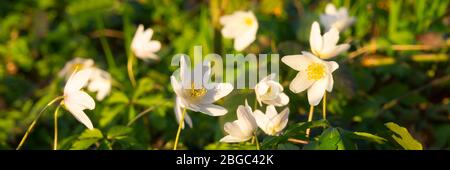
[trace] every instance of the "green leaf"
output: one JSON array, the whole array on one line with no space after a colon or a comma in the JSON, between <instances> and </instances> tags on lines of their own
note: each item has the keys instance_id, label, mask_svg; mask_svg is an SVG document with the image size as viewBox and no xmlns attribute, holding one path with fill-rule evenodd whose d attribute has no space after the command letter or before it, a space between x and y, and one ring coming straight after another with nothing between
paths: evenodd
<instances>
[{"instance_id":1,"label":"green leaf","mask_svg":"<svg viewBox=\"0 0 450 170\"><path fill-rule=\"evenodd\" d=\"M127 137L128 135L132 130L131 128L124 126L113 126L107 133L107 139L122 139Z\"/></svg>"},{"instance_id":2,"label":"green leaf","mask_svg":"<svg viewBox=\"0 0 450 170\"><path fill-rule=\"evenodd\" d=\"M103 138L103 136L100 130L96 129L91 129L93 130L86 129L80 136L79 138L80 140L85 139L99 139Z\"/></svg>"},{"instance_id":3,"label":"green leaf","mask_svg":"<svg viewBox=\"0 0 450 170\"><path fill-rule=\"evenodd\" d=\"M360 139L381 144L385 143L387 140L384 138L365 132L353 132L349 131L339 128L340 132L347 137L355 139Z\"/></svg>"},{"instance_id":4,"label":"green leaf","mask_svg":"<svg viewBox=\"0 0 450 170\"><path fill-rule=\"evenodd\" d=\"M113 92L106 102L108 104L114 104L118 103L121 104L125 104L129 103L129 100L126 94L122 93L124 92L114 91L116 92Z\"/></svg>"},{"instance_id":5,"label":"green leaf","mask_svg":"<svg viewBox=\"0 0 450 170\"><path fill-rule=\"evenodd\" d=\"M278 146L278 150L299 150L299 147L293 144L289 143L282 143L284 144L279 144Z\"/></svg>"},{"instance_id":6,"label":"green leaf","mask_svg":"<svg viewBox=\"0 0 450 170\"><path fill-rule=\"evenodd\" d=\"M100 130L96 129L92 129L92 130L87 129L79 136L77 141L75 141L70 149L73 150L82 150L87 149L91 146L96 143L101 139L103 138L103 136Z\"/></svg>"},{"instance_id":7,"label":"green leaf","mask_svg":"<svg viewBox=\"0 0 450 170\"><path fill-rule=\"evenodd\" d=\"M422 144L413 138L407 130L406 128L400 126L395 123L391 122L389 122L384 125L388 128L394 133L392 136L393 139L405 149L408 150L421 150L423 149Z\"/></svg>"},{"instance_id":8,"label":"green leaf","mask_svg":"<svg viewBox=\"0 0 450 170\"><path fill-rule=\"evenodd\" d=\"M342 142L341 137L341 135L338 129L336 128L328 128L323 132L319 138L317 145L317 149L322 150L328 150L345 149Z\"/></svg>"}]
</instances>

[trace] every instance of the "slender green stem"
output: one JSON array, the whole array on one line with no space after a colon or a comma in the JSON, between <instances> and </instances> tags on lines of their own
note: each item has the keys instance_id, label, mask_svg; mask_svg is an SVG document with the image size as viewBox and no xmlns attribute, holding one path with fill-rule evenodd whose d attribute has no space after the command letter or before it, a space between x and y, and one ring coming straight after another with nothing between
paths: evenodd
<instances>
[{"instance_id":1,"label":"slender green stem","mask_svg":"<svg viewBox=\"0 0 450 170\"><path fill-rule=\"evenodd\" d=\"M116 68L116 64L114 59L113 54L108 43L106 37L105 39L104 29L105 31L103 19L102 20L101 16L97 16L96 19L97 28L98 28L101 33L100 39L101 45L105 53L106 58L109 68L110 72Z\"/></svg>"},{"instance_id":2,"label":"slender green stem","mask_svg":"<svg viewBox=\"0 0 450 170\"><path fill-rule=\"evenodd\" d=\"M127 65L128 75L131 83L134 88L136 85L136 81L134 75L133 69L133 65L134 55L130 53L128 58Z\"/></svg>"},{"instance_id":3,"label":"slender green stem","mask_svg":"<svg viewBox=\"0 0 450 170\"><path fill-rule=\"evenodd\" d=\"M308 118L308 122L311 122L313 117L314 107L314 105L313 107L311 104L309 113ZM309 137L310 131L309 127L306 131L306 137Z\"/></svg>"},{"instance_id":4,"label":"slender green stem","mask_svg":"<svg viewBox=\"0 0 450 170\"><path fill-rule=\"evenodd\" d=\"M255 131L254 136L256 142L256 146L257 150L260 150L260 146L258 138L256 133Z\"/></svg>"},{"instance_id":5,"label":"slender green stem","mask_svg":"<svg viewBox=\"0 0 450 170\"><path fill-rule=\"evenodd\" d=\"M58 112L61 106L61 104L55 109L54 116L54 141L53 150L57 150L58 142L57 144L58 140L58 123L57 118L58 120Z\"/></svg>"},{"instance_id":6,"label":"slender green stem","mask_svg":"<svg viewBox=\"0 0 450 170\"><path fill-rule=\"evenodd\" d=\"M323 119L327 120L326 119L326 100L327 94L326 91L323 97L323 104L322 102L323 109L322 107Z\"/></svg>"},{"instance_id":7,"label":"slender green stem","mask_svg":"<svg viewBox=\"0 0 450 170\"><path fill-rule=\"evenodd\" d=\"M135 57L130 49L131 41L131 37L130 22L127 11L128 7L126 3L127 2L124 2L125 6L124 7L123 21L124 39L125 49L127 56L127 69L129 78L132 85L134 88L136 85L136 81L134 76L133 67L133 61L135 58Z\"/></svg>"},{"instance_id":8,"label":"slender green stem","mask_svg":"<svg viewBox=\"0 0 450 170\"><path fill-rule=\"evenodd\" d=\"M25 134L22 138L19 144L16 149L16 150L20 150L23 145L31 132L37 122L37 121L44 111L50 106L57 101L63 99L63 96L59 96L51 101L38 113L36 117L31 124L27 130Z\"/></svg>"},{"instance_id":9,"label":"slender green stem","mask_svg":"<svg viewBox=\"0 0 450 170\"><path fill-rule=\"evenodd\" d=\"M134 118L130 121L129 122L127 125L129 127L140 118L151 111L154 110L154 107L151 107L141 112Z\"/></svg>"},{"instance_id":10,"label":"slender green stem","mask_svg":"<svg viewBox=\"0 0 450 170\"><path fill-rule=\"evenodd\" d=\"M179 120L179 125L176 137L174 146L173 150L177 150L177 146L178 144L179 138L181 131L182 128L184 123L184 119L186 112L186 108L184 108L182 114L180 121Z\"/></svg>"}]
</instances>

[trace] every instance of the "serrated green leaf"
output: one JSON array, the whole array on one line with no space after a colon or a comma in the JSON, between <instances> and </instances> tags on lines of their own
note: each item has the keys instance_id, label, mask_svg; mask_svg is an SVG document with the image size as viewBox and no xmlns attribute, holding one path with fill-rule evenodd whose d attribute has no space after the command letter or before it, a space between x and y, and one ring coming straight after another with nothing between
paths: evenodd
<instances>
[{"instance_id":1,"label":"serrated green leaf","mask_svg":"<svg viewBox=\"0 0 450 170\"><path fill-rule=\"evenodd\" d=\"M413 138L407 130L406 128L400 126L395 123L391 122L389 122L384 125L388 128L394 133L392 136L393 139L405 149L408 150L421 150L423 149L422 144Z\"/></svg>"}]
</instances>

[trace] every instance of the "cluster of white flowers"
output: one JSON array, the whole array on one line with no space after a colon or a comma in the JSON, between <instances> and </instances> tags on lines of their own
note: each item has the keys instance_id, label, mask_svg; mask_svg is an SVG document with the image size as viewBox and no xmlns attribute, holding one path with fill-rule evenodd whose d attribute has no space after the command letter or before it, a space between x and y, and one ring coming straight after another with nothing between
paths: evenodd
<instances>
[{"instance_id":1,"label":"cluster of white flowers","mask_svg":"<svg viewBox=\"0 0 450 170\"><path fill-rule=\"evenodd\" d=\"M321 60L332 58L349 49L349 44L337 44L339 37L339 31L342 31L354 22L354 18L348 16L348 11L344 8L337 9L333 4L327 4L326 13L320 17L322 23L328 31L321 36L320 26L316 21L311 26L310 39L311 53L304 51L298 55L289 55L282 58L282 62L299 72L290 84L289 89L296 94L308 90L308 100L311 106L318 105L326 90L331 92L333 87L333 79L332 74L339 66L336 62ZM219 141L224 142L242 142L251 139L259 126L267 135L275 136L280 135L287 124L289 115L289 107L278 113L275 107L286 106L289 102L289 98L283 91L283 86L275 80L275 74L271 74L260 81L255 87L255 97L261 108L266 103L266 112L252 109L245 99L245 105L240 105L237 110L237 120L225 124L224 131L229 134ZM197 80L189 79L194 75L209 79L211 75L211 67L209 62L204 62L195 66L192 72L185 58L181 56L179 75L171 75L171 84L176 95L174 111L178 122L185 122L191 127L193 126L192 119L185 113L186 109L212 116L221 116L229 112L225 108L214 103L232 92L233 86L229 83L209 83L210 87L204 87L205 79ZM93 125L83 110L87 109L91 110L95 108L95 101L85 92L81 90L85 85L90 92L97 92L96 100L102 100L110 93L112 77L109 73L95 66L92 59L76 58L66 64L64 68L59 72L59 76L68 78L64 91L63 102L66 109L78 120L91 130ZM223 37L234 39L234 49L238 51L244 50L255 40L258 27L258 22L252 11L237 11L230 15L222 16L219 21L223 26L221 32ZM156 53L161 49L161 42L151 39L154 31L149 28L145 30L143 25L139 25L131 43L131 49L135 56L144 60L160 60ZM181 120L184 115L184 121ZM181 124L184 129L184 123Z\"/></svg>"}]
</instances>

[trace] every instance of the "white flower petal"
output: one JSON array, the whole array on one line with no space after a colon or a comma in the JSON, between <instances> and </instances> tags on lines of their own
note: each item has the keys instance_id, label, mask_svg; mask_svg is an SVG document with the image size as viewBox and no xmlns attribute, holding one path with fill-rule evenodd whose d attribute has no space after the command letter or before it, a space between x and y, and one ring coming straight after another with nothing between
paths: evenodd
<instances>
[{"instance_id":1,"label":"white flower petal","mask_svg":"<svg viewBox=\"0 0 450 170\"><path fill-rule=\"evenodd\" d=\"M303 55L287 55L289 56L285 56L281 59L283 63L284 63L295 70L300 71L307 69L307 67L310 63L314 61L315 60L311 60L310 58Z\"/></svg>"},{"instance_id":2,"label":"white flower petal","mask_svg":"<svg viewBox=\"0 0 450 170\"><path fill-rule=\"evenodd\" d=\"M289 112L289 108L286 108L276 116L273 120L273 122L275 122L277 126L276 125L274 131L280 132L285 128L288 122Z\"/></svg>"},{"instance_id":3,"label":"white flower petal","mask_svg":"<svg viewBox=\"0 0 450 170\"><path fill-rule=\"evenodd\" d=\"M175 105L174 109L176 118L178 125L180 122L180 120L182 116L183 110L182 112L182 108L180 103L181 103L180 99L177 97L175 100ZM182 129L184 129L185 125L187 123L189 127L192 128L193 126L192 120L186 111L185 116L185 121L186 123L183 123L182 125Z\"/></svg>"},{"instance_id":4,"label":"white flower petal","mask_svg":"<svg viewBox=\"0 0 450 170\"><path fill-rule=\"evenodd\" d=\"M341 53L348 50L350 47L350 45L348 44L341 44L339 45L338 45L329 53L327 57L322 57L325 59L331 58L336 56Z\"/></svg>"},{"instance_id":5,"label":"white flower petal","mask_svg":"<svg viewBox=\"0 0 450 170\"><path fill-rule=\"evenodd\" d=\"M241 126L242 131L247 132L252 132L257 126L256 122L252 114L252 112L251 108L240 105L239 107L238 105L237 114L238 120L241 121L240 128Z\"/></svg>"},{"instance_id":6,"label":"white flower petal","mask_svg":"<svg viewBox=\"0 0 450 170\"><path fill-rule=\"evenodd\" d=\"M202 104L198 107L198 111L211 116L220 116L224 115L229 111L223 107L217 105L211 104Z\"/></svg>"},{"instance_id":7,"label":"white flower petal","mask_svg":"<svg viewBox=\"0 0 450 170\"><path fill-rule=\"evenodd\" d=\"M306 71L300 71L296 76L291 82L289 88L292 92L297 93L303 92L305 90L311 86L314 82L314 81L308 79L308 77Z\"/></svg>"},{"instance_id":8,"label":"white flower petal","mask_svg":"<svg viewBox=\"0 0 450 170\"><path fill-rule=\"evenodd\" d=\"M330 3L329 2L326 6L325 10L326 14L333 14L337 13L337 10L335 6L333 5L335 4Z\"/></svg>"},{"instance_id":9,"label":"white flower petal","mask_svg":"<svg viewBox=\"0 0 450 170\"><path fill-rule=\"evenodd\" d=\"M236 143L243 142L249 140L248 138L239 138L229 135L226 136L221 139L220 138L220 142L229 143Z\"/></svg>"},{"instance_id":10,"label":"white flower petal","mask_svg":"<svg viewBox=\"0 0 450 170\"><path fill-rule=\"evenodd\" d=\"M232 122L228 122L224 124L224 131L232 136L239 138L244 138L245 136L245 134L243 134L239 124L239 121L236 120Z\"/></svg>"},{"instance_id":11,"label":"white flower petal","mask_svg":"<svg viewBox=\"0 0 450 170\"><path fill-rule=\"evenodd\" d=\"M328 72L331 73L338 69L339 67L338 63L337 63L334 61L327 61L329 62L325 62L328 68Z\"/></svg>"},{"instance_id":12,"label":"white flower petal","mask_svg":"<svg viewBox=\"0 0 450 170\"><path fill-rule=\"evenodd\" d=\"M323 35L323 47L320 53L321 53L321 58L326 58L333 57L335 56L329 56L329 54L333 52L336 47L336 45L339 39L339 31L335 28L333 27L327 32Z\"/></svg>"},{"instance_id":13,"label":"white flower petal","mask_svg":"<svg viewBox=\"0 0 450 170\"><path fill-rule=\"evenodd\" d=\"M65 87L64 88L64 92L65 94L68 93L75 91L77 91L84 87L87 83L90 77L92 72L91 69L83 69L83 70L73 73L66 83Z\"/></svg>"},{"instance_id":14,"label":"white flower petal","mask_svg":"<svg viewBox=\"0 0 450 170\"><path fill-rule=\"evenodd\" d=\"M329 92L331 92L333 88L334 84L334 82L333 78L331 74L330 74L326 77L328 80L328 84L326 90Z\"/></svg>"},{"instance_id":15,"label":"white flower petal","mask_svg":"<svg viewBox=\"0 0 450 170\"><path fill-rule=\"evenodd\" d=\"M270 105L266 107L266 115L268 118L269 119L273 119L278 113L273 105Z\"/></svg>"},{"instance_id":16,"label":"white flower petal","mask_svg":"<svg viewBox=\"0 0 450 170\"><path fill-rule=\"evenodd\" d=\"M255 110L255 113L254 111L253 115L257 124L261 129L265 131L266 127L267 123L268 125L269 120L267 116L259 110Z\"/></svg>"},{"instance_id":17,"label":"white flower petal","mask_svg":"<svg viewBox=\"0 0 450 170\"><path fill-rule=\"evenodd\" d=\"M81 91L77 91L68 94L65 96L64 103L71 105L78 105L85 109L93 110L95 107L95 102L92 97L87 94L86 92Z\"/></svg>"},{"instance_id":18,"label":"white flower petal","mask_svg":"<svg viewBox=\"0 0 450 170\"><path fill-rule=\"evenodd\" d=\"M89 118L83 111L84 107L81 106L76 103L65 103L65 107L77 120L83 124L89 129L93 129L93 127L92 123Z\"/></svg>"},{"instance_id":19,"label":"white flower petal","mask_svg":"<svg viewBox=\"0 0 450 170\"><path fill-rule=\"evenodd\" d=\"M313 83L313 84L308 90L307 94L308 98L309 104L315 106L319 104L325 92L326 88L328 85L328 80L327 78L323 78Z\"/></svg>"},{"instance_id":20,"label":"white flower petal","mask_svg":"<svg viewBox=\"0 0 450 170\"><path fill-rule=\"evenodd\" d=\"M255 33L251 31L244 33L244 34L237 37L235 37L234 44L234 49L237 51L241 51L243 50L251 44L256 38L256 33Z\"/></svg>"},{"instance_id":21,"label":"white flower petal","mask_svg":"<svg viewBox=\"0 0 450 170\"><path fill-rule=\"evenodd\" d=\"M210 83L210 84L212 87L212 89L208 89L206 92L206 93L201 102L201 103L206 104L212 103L224 97L230 93L231 93L233 89L233 85L230 83Z\"/></svg>"},{"instance_id":22,"label":"white flower petal","mask_svg":"<svg viewBox=\"0 0 450 170\"><path fill-rule=\"evenodd\" d=\"M285 93L281 93L281 95L280 93L276 99L272 104L279 107L282 106L287 105L289 102L289 98Z\"/></svg>"},{"instance_id":23,"label":"white flower petal","mask_svg":"<svg viewBox=\"0 0 450 170\"><path fill-rule=\"evenodd\" d=\"M316 54L322 50L323 44L323 39L322 39L320 27L318 23L316 22L314 22L311 27L310 36L310 41L311 51Z\"/></svg>"}]
</instances>

